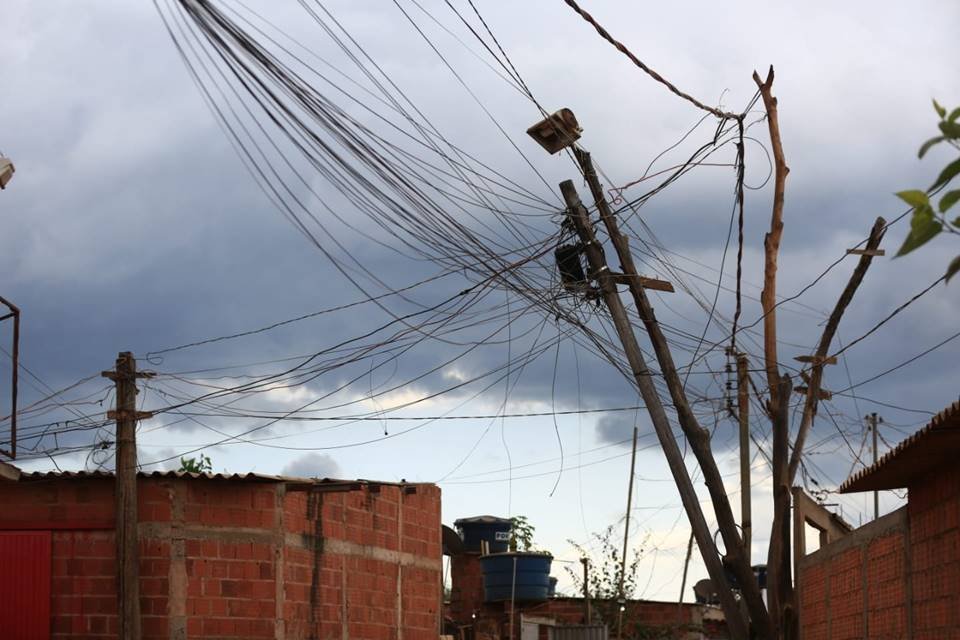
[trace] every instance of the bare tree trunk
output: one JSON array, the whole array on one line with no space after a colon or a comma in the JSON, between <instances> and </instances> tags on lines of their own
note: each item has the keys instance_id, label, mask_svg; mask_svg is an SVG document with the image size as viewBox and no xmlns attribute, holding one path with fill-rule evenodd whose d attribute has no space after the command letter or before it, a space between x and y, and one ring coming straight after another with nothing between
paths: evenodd
<instances>
[{"instance_id":1,"label":"bare tree trunk","mask_svg":"<svg viewBox=\"0 0 960 640\"><path fill-rule=\"evenodd\" d=\"M789 602L790 580L790 546L789 409L789 400L792 384L788 376L780 378L777 339L776 290L779 250L783 229L783 215L785 184L789 170L785 160L779 128L777 99L771 94L775 71L771 65L765 81L754 71L753 78L757 85L766 110L775 170L774 193L770 229L764 238L765 259L764 286L761 295L764 325L764 365L769 392L768 413L771 419L773 446L772 466L773 470L774 514L768 551L767 580L767 601L774 638L783 638L783 625L785 608Z\"/></svg>"},{"instance_id":2,"label":"bare tree trunk","mask_svg":"<svg viewBox=\"0 0 960 640\"><path fill-rule=\"evenodd\" d=\"M773 450L772 455L774 512L768 554L767 572L768 602L774 637L783 639L795 637L790 633L791 621L796 618L792 613L792 597L790 535L791 531L790 510L790 480L788 476L789 416L789 404L787 400L792 390L792 383L789 375L784 375L779 383L777 392L781 398L772 417Z\"/></svg>"},{"instance_id":3,"label":"bare tree trunk","mask_svg":"<svg viewBox=\"0 0 960 640\"><path fill-rule=\"evenodd\" d=\"M760 297L764 314L764 350L766 374L771 403L770 412L775 413L775 406L779 399L778 389L780 382L777 343L776 291L779 249L783 230L783 214L785 183L789 169L786 164L779 129L777 102L771 91L774 78L774 71L772 65L764 82L755 71L752 77L758 86L767 114L767 118L775 167L774 195L770 231L764 237L765 261L764 286Z\"/></svg>"}]
</instances>

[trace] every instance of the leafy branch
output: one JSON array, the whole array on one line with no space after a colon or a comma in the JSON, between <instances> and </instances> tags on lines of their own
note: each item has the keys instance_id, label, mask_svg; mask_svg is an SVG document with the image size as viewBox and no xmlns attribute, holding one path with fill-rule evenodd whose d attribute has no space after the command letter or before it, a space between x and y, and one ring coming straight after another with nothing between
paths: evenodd
<instances>
[{"instance_id":1,"label":"leafy branch","mask_svg":"<svg viewBox=\"0 0 960 640\"><path fill-rule=\"evenodd\" d=\"M897 192L897 196L913 208L910 231L898 252L897 257L905 255L922 246L944 231L960 235L960 215L952 220L948 220L948 212L960 199L960 189L949 190L944 193L935 207L931 196L949 185L960 173L960 156L943 168L936 181L926 190L913 189ZM960 106L949 112L934 99L933 106L940 119L938 124L941 134L926 141L919 149L918 156L921 160L930 149L943 142L960 151ZM960 270L960 254L950 262L945 275L946 282Z\"/></svg>"},{"instance_id":2,"label":"leafy branch","mask_svg":"<svg viewBox=\"0 0 960 640\"><path fill-rule=\"evenodd\" d=\"M183 457L180 458L181 465L179 470L180 472L197 473L204 473L212 471L212 463L210 457L201 453L198 459L191 457L187 458Z\"/></svg>"},{"instance_id":3,"label":"leafy branch","mask_svg":"<svg viewBox=\"0 0 960 640\"><path fill-rule=\"evenodd\" d=\"M531 524L526 516L520 515L510 517L511 523L511 529L509 547L511 551L533 551L535 546L533 542L533 536L536 528Z\"/></svg>"}]
</instances>

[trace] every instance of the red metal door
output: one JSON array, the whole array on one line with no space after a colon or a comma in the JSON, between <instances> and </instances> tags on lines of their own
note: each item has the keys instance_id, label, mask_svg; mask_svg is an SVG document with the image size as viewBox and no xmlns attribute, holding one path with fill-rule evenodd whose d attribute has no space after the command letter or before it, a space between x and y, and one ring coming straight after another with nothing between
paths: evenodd
<instances>
[{"instance_id":1,"label":"red metal door","mask_svg":"<svg viewBox=\"0 0 960 640\"><path fill-rule=\"evenodd\" d=\"M0 637L11 640L50 640L51 570L51 535L49 531L15 531L11 532L0 532Z\"/></svg>"}]
</instances>

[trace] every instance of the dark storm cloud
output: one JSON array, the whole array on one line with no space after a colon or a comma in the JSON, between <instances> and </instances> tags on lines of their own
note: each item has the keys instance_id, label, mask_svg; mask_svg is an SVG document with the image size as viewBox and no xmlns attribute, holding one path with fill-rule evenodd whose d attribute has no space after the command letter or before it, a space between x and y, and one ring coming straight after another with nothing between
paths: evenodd
<instances>
[{"instance_id":1,"label":"dark storm cloud","mask_svg":"<svg viewBox=\"0 0 960 640\"><path fill-rule=\"evenodd\" d=\"M0 37L0 49L20 61L0 73L13 98L0 107L0 148L17 160L18 174L0 198L0 269L6 275L3 293L24 309L23 359L54 388L111 366L117 350L131 349L141 356L154 349L252 328L363 297L263 198L202 104L149 3L101 3L76 20L42 5L22 3L11 14L16 38ZM913 69L888 63L893 45L876 46L876 65L798 45L802 38L788 33L786 45L767 35L736 50L727 38L711 46L714 24L704 16L680 28L684 42L663 39L676 15L662 7L633 26L618 19L623 36L706 97L733 86L724 99L732 109L751 97L750 69L772 59L779 64L777 86L790 173L780 292L798 292L827 264L864 236L875 215L895 216L899 207L890 192L921 183L935 170L914 160L915 147L932 126L929 94L960 96L960 87L941 68ZM654 155L677 139L700 116L651 83L577 21L563 14L549 37L516 26L538 22L510 19L490 7L492 22L543 105L574 107L585 128L584 140L617 185L636 178ZM544 187L411 31L396 26L377 3L337 6L403 86L457 142L541 194ZM728 230L733 168L704 168L650 201L641 214L667 247L718 268ZM561 409L632 405L638 401L632 387L602 360L566 344L512 374L512 402L542 402ZM256 337L170 354L155 368L180 371L315 352L370 329L387 319L373 306L326 316ZM949 335L959 298L942 287L828 372L827 388L841 389L904 361ZM861 334L941 271L947 250L897 261L878 261L840 329L844 341ZM948 346L899 374L884 376L856 393L894 404L934 411L957 396L952 372L957 348ZM430 276L437 268L345 235L351 255L396 287ZM506 131L521 132L539 115L459 52L453 60L476 73L476 84ZM429 342L371 376L370 386L412 378L464 351L462 346ZM810 351L822 328L807 308L804 315L781 311L782 360ZM682 293L655 300L659 318L699 337L707 315ZM850 427L850 418L879 407L862 398L838 397L841 425L821 413L811 441ZM834 23L793 15L803 28L848 30L849 47L867 47L876 36L857 28L847 10L839 10ZM746 235L755 250L769 221L769 190L748 193ZM503 345L480 348L454 363L459 374L475 375L503 364L508 350ZM845 262L801 300L815 309L828 311L852 266ZM552 185L572 175L568 162L549 157L518 134L519 144ZM600 440L617 441L629 437L632 421L607 415L596 423ZM748 145L748 184L762 184L768 167L762 150ZM432 304L465 285L455 278L415 294L421 304ZM367 361L313 382L313 389L329 389L370 367ZM744 264L745 280L761 283L762 259L749 249ZM452 384L440 370L417 382L426 394ZM693 373L690 386L716 398L724 390ZM899 425L916 423L923 415L883 407ZM903 224L891 229L885 245L892 249L906 231ZM511 346L511 356L533 347L534 333ZM757 319L760 305L746 300L744 321ZM677 263L713 281L716 274L678 259ZM616 19L623 8L598 6L598 16ZM710 137L709 122L687 144L697 146ZM938 32L918 45L925 51L948 37ZM724 293L717 312L732 316L732 297ZM539 319L518 320L514 333L535 329ZM712 325L706 341L725 342L729 337ZM720 352L708 359L709 368L722 371L725 360ZM822 463L829 476L845 472L832 459ZM412 307L391 299L389 309L402 314ZM502 383L491 390L493 408L503 395ZM700 283L705 299L713 297L712 284ZM760 139L767 137L763 123L751 131ZM538 8L522 6L520 16L535 15ZM474 340L490 327L460 335ZM873 68L888 68L896 84ZM558 329L549 319L544 340ZM457 392L466 397L486 382ZM27 402L43 389L25 389ZM859 433L845 434L856 448ZM574 82L557 83L561 71ZM199 429L188 420L176 428Z\"/></svg>"}]
</instances>

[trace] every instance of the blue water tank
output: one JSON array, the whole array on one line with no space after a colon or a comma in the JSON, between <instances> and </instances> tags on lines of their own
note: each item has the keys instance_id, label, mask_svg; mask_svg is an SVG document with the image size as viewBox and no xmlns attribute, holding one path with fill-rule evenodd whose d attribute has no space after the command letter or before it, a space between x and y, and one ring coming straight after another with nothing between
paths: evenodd
<instances>
[{"instance_id":1,"label":"blue water tank","mask_svg":"<svg viewBox=\"0 0 960 640\"><path fill-rule=\"evenodd\" d=\"M509 519L486 515L459 519L454 522L455 526L460 533L464 543L464 550L468 552L480 552L482 540L489 544L489 553L500 553L508 550L512 525Z\"/></svg>"},{"instance_id":2,"label":"blue water tank","mask_svg":"<svg viewBox=\"0 0 960 640\"><path fill-rule=\"evenodd\" d=\"M552 559L551 554L530 552L510 552L485 555L480 558L484 582L485 602L508 601L512 598L518 601L542 601L548 599L550 588L550 574Z\"/></svg>"}]
</instances>

